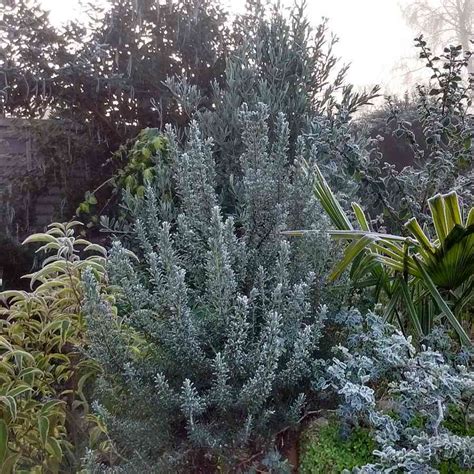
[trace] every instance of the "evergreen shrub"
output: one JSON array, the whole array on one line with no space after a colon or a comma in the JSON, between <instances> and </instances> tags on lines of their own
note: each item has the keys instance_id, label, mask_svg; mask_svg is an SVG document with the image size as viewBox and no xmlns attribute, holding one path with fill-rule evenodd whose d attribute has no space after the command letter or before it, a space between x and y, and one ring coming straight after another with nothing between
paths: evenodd
<instances>
[{"instance_id":1,"label":"evergreen shrub","mask_svg":"<svg viewBox=\"0 0 474 474\"><path fill-rule=\"evenodd\" d=\"M270 451L273 436L282 429L292 425L316 402L312 384L321 377L321 364L318 349L329 307L339 307L345 296L344 286L325 298L320 275L324 275L333 259L324 233L289 243L282 236L280 231L294 225L321 228L327 224L316 202L311 199L311 184L297 165L288 163L288 125L282 113L278 118L276 141L269 142L268 108L260 103L253 111L244 107L240 115L245 149L240 158L242 176L239 182L238 211L226 216L221 210L216 192L216 174L211 141L203 138L197 124L192 124L186 145L181 148L170 128L166 135L170 182L153 179L146 188L144 198L127 193L124 204L136 220L125 242L133 244L134 254L117 241L111 249L108 269L111 280L119 292L116 317L103 299L91 272L85 275L87 294L86 311L91 342L90 355L102 365L104 373L99 384L97 411L106 423L110 434L131 466L145 466L149 469L182 469L187 472L207 464L224 469L251 467L254 454ZM170 200L164 189L172 189L176 199Z\"/></svg>"}]
</instances>

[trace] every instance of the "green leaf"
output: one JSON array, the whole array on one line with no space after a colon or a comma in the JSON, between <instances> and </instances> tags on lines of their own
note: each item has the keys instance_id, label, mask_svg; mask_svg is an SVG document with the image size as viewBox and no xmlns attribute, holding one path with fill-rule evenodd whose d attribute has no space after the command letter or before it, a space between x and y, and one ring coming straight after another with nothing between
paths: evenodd
<instances>
[{"instance_id":1,"label":"green leaf","mask_svg":"<svg viewBox=\"0 0 474 474\"><path fill-rule=\"evenodd\" d=\"M392 319L392 315L395 313L398 300L399 300L400 292L400 287L399 280L397 280L394 285L392 295L388 304L385 309L383 316L384 321L389 321L389 323Z\"/></svg>"},{"instance_id":2,"label":"green leaf","mask_svg":"<svg viewBox=\"0 0 474 474\"><path fill-rule=\"evenodd\" d=\"M422 276L423 281L427 288L430 292L437 304L440 309L446 317L451 325L458 335L463 345L472 346L472 342L455 316L450 309L447 304L438 291L436 287L421 262L414 256L414 260L419 269Z\"/></svg>"},{"instance_id":3,"label":"green leaf","mask_svg":"<svg viewBox=\"0 0 474 474\"><path fill-rule=\"evenodd\" d=\"M105 257L107 256L107 251L103 246L96 244L88 244L84 249L84 251L91 251L99 253Z\"/></svg>"},{"instance_id":4,"label":"green leaf","mask_svg":"<svg viewBox=\"0 0 474 474\"><path fill-rule=\"evenodd\" d=\"M146 146L142 148L141 152L144 159L147 160L151 157L151 152Z\"/></svg>"},{"instance_id":5,"label":"green leaf","mask_svg":"<svg viewBox=\"0 0 474 474\"><path fill-rule=\"evenodd\" d=\"M5 349L10 352L13 351L13 347L7 339L6 339L2 336L0 336L0 347Z\"/></svg>"},{"instance_id":6,"label":"green leaf","mask_svg":"<svg viewBox=\"0 0 474 474\"><path fill-rule=\"evenodd\" d=\"M143 171L143 178L144 182L151 182L154 176L154 170L151 166Z\"/></svg>"},{"instance_id":7,"label":"green leaf","mask_svg":"<svg viewBox=\"0 0 474 474\"><path fill-rule=\"evenodd\" d=\"M97 203L97 199L94 194L91 194L88 198L87 200L88 204L92 205L96 205Z\"/></svg>"},{"instance_id":8,"label":"green leaf","mask_svg":"<svg viewBox=\"0 0 474 474\"><path fill-rule=\"evenodd\" d=\"M9 355L14 357L15 358L15 362L20 369L23 368L24 362L25 361L29 362L30 364L34 364L35 362L34 356L30 353L24 350L16 349L14 349L10 351Z\"/></svg>"},{"instance_id":9,"label":"green leaf","mask_svg":"<svg viewBox=\"0 0 474 474\"><path fill-rule=\"evenodd\" d=\"M75 220L68 222L65 226L65 230L69 230L73 228L79 226L83 226L84 224L80 221Z\"/></svg>"},{"instance_id":10,"label":"green leaf","mask_svg":"<svg viewBox=\"0 0 474 474\"><path fill-rule=\"evenodd\" d=\"M0 398L0 402L2 402L6 407L10 415L11 420L14 422L17 416L17 405L15 399L11 396L6 395L8 396L1 396Z\"/></svg>"},{"instance_id":11,"label":"green leaf","mask_svg":"<svg viewBox=\"0 0 474 474\"><path fill-rule=\"evenodd\" d=\"M77 214L82 213L86 214L90 213L90 206L88 202L83 202L79 205Z\"/></svg>"},{"instance_id":12,"label":"green leaf","mask_svg":"<svg viewBox=\"0 0 474 474\"><path fill-rule=\"evenodd\" d=\"M15 473L22 474L22 471L16 469L16 465L21 455L20 453L13 453L8 456L2 463L0 463L2 469L1 472L0 470L1 474L7 473L5 474Z\"/></svg>"},{"instance_id":13,"label":"green leaf","mask_svg":"<svg viewBox=\"0 0 474 474\"><path fill-rule=\"evenodd\" d=\"M58 410L63 404L64 406L64 402L60 400L50 400L43 404L40 411L40 415L44 416L48 416L54 411L53 409Z\"/></svg>"},{"instance_id":14,"label":"green leaf","mask_svg":"<svg viewBox=\"0 0 474 474\"><path fill-rule=\"evenodd\" d=\"M7 300L11 298L21 299L20 300L24 299L27 294L23 291L13 290L8 290L0 293L0 298Z\"/></svg>"},{"instance_id":15,"label":"green leaf","mask_svg":"<svg viewBox=\"0 0 474 474\"><path fill-rule=\"evenodd\" d=\"M6 458L8 451L8 427L6 423L3 419L0 419L0 466L3 466L3 464Z\"/></svg>"},{"instance_id":16,"label":"green leaf","mask_svg":"<svg viewBox=\"0 0 474 474\"><path fill-rule=\"evenodd\" d=\"M136 180L134 176L130 175L125 178L125 185L126 189L132 191L136 186Z\"/></svg>"},{"instance_id":17,"label":"green leaf","mask_svg":"<svg viewBox=\"0 0 474 474\"><path fill-rule=\"evenodd\" d=\"M330 280L334 280L338 278L343 272L354 260L363 250L365 250L370 243L373 242L373 238L369 235L365 235L351 243L346 249L345 253L343 257L338 263L335 267L330 276Z\"/></svg>"},{"instance_id":18,"label":"green leaf","mask_svg":"<svg viewBox=\"0 0 474 474\"><path fill-rule=\"evenodd\" d=\"M446 215L443 197L439 193L428 200L428 202L431 212L433 221L439 242L442 244L444 241L449 231L448 231L446 219Z\"/></svg>"},{"instance_id":19,"label":"green leaf","mask_svg":"<svg viewBox=\"0 0 474 474\"><path fill-rule=\"evenodd\" d=\"M453 191L444 195L443 195L446 212L447 216L448 224L448 233L456 225L463 225L460 206L458 197L455 191Z\"/></svg>"},{"instance_id":20,"label":"green leaf","mask_svg":"<svg viewBox=\"0 0 474 474\"><path fill-rule=\"evenodd\" d=\"M163 137L157 137L152 140L152 143L156 151L161 151L164 146L164 141Z\"/></svg>"},{"instance_id":21,"label":"green leaf","mask_svg":"<svg viewBox=\"0 0 474 474\"><path fill-rule=\"evenodd\" d=\"M25 384L21 384L16 387L8 391L7 395L13 397L17 397L24 393L28 391L32 391L32 388L29 386Z\"/></svg>"},{"instance_id":22,"label":"green leaf","mask_svg":"<svg viewBox=\"0 0 474 474\"><path fill-rule=\"evenodd\" d=\"M415 308L412 297L410 295L407 283L402 277L400 280L401 290L401 294L405 302L407 311L414 328L418 336L421 337L423 336L423 333L420 322L419 317Z\"/></svg>"},{"instance_id":23,"label":"green leaf","mask_svg":"<svg viewBox=\"0 0 474 474\"><path fill-rule=\"evenodd\" d=\"M57 439L53 438L54 437L49 437L46 444L46 448L48 452L54 456L56 460L60 461L62 458L62 449Z\"/></svg>"},{"instance_id":24,"label":"green leaf","mask_svg":"<svg viewBox=\"0 0 474 474\"><path fill-rule=\"evenodd\" d=\"M455 304L454 309L455 314L460 314L464 307L473 299L474 299L474 279L471 279L471 282L466 286L464 290L458 298L457 296L457 300Z\"/></svg>"},{"instance_id":25,"label":"green leaf","mask_svg":"<svg viewBox=\"0 0 474 474\"><path fill-rule=\"evenodd\" d=\"M59 241L53 236L49 234L45 233L37 233L29 236L23 241L22 245L24 245L32 243L48 243L52 242L59 243Z\"/></svg>"},{"instance_id":26,"label":"green leaf","mask_svg":"<svg viewBox=\"0 0 474 474\"><path fill-rule=\"evenodd\" d=\"M49 422L48 418L44 416L40 416L38 420L38 428L40 436L41 441L44 447L45 446L48 439L49 427Z\"/></svg>"},{"instance_id":27,"label":"green leaf","mask_svg":"<svg viewBox=\"0 0 474 474\"><path fill-rule=\"evenodd\" d=\"M466 222L466 227L469 227L470 225L474 225L474 207L472 207L469 212Z\"/></svg>"},{"instance_id":28,"label":"green leaf","mask_svg":"<svg viewBox=\"0 0 474 474\"><path fill-rule=\"evenodd\" d=\"M428 253L432 254L435 252L435 248L432 244L419 224L416 218L412 218L404 225L412 234L417 240L423 249Z\"/></svg>"},{"instance_id":29,"label":"green leaf","mask_svg":"<svg viewBox=\"0 0 474 474\"><path fill-rule=\"evenodd\" d=\"M471 149L472 144L472 140L470 136L469 136L465 138L463 142L464 148L467 152L468 151Z\"/></svg>"},{"instance_id":30,"label":"green leaf","mask_svg":"<svg viewBox=\"0 0 474 474\"><path fill-rule=\"evenodd\" d=\"M141 185L137 187L135 192L136 196L142 198L144 195L145 191L145 187Z\"/></svg>"},{"instance_id":31,"label":"green leaf","mask_svg":"<svg viewBox=\"0 0 474 474\"><path fill-rule=\"evenodd\" d=\"M355 282L357 282L364 277L366 277L369 272L372 272L373 268L380 265L379 262L376 261L372 252L361 252L353 261L350 273L350 279Z\"/></svg>"},{"instance_id":32,"label":"green leaf","mask_svg":"<svg viewBox=\"0 0 474 474\"><path fill-rule=\"evenodd\" d=\"M368 222L364 212L360 206L356 203L352 201L351 205L354 211L357 220L362 230L369 231L370 231L369 223Z\"/></svg>"},{"instance_id":33,"label":"green leaf","mask_svg":"<svg viewBox=\"0 0 474 474\"><path fill-rule=\"evenodd\" d=\"M369 236L374 238L374 240L379 240L399 242L406 242L408 238L391 234L385 234L374 232L369 232L360 230L331 230L327 232L336 239L340 239L353 240L357 238L365 236Z\"/></svg>"},{"instance_id":34,"label":"green leaf","mask_svg":"<svg viewBox=\"0 0 474 474\"><path fill-rule=\"evenodd\" d=\"M353 228L347 216L334 195L317 165L314 165L315 176L314 191L316 196L336 227L341 230L350 230ZM307 163L304 168L307 170Z\"/></svg>"},{"instance_id":35,"label":"green leaf","mask_svg":"<svg viewBox=\"0 0 474 474\"><path fill-rule=\"evenodd\" d=\"M20 372L18 376L21 379L25 381L29 384L33 384L34 376L36 375L40 376L44 373L39 369L34 367L27 367Z\"/></svg>"}]
</instances>

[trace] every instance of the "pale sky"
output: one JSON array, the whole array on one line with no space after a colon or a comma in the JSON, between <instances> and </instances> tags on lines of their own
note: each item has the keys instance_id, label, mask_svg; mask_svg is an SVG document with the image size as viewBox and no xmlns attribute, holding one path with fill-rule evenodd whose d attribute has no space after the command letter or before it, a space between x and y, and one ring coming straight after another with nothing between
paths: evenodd
<instances>
[{"instance_id":1,"label":"pale sky","mask_svg":"<svg viewBox=\"0 0 474 474\"><path fill-rule=\"evenodd\" d=\"M414 53L413 40L417 33L407 27L402 17L400 5L410 0L307 0L309 17L314 24L318 24L323 16L328 17L330 28L340 39L336 52L344 62L351 62L351 67L348 78L357 88L378 84L382 85L382 92L386 94L396 92L403 93L412 83L406 75L395 67ZM59 23L80 14L77 0L42 0L43 4L51 13L51 18L54 22ZM237 12L243 8L244 0L226 0L227 4ZM283 4L290 4L292 0L283 0Z\"/></svg>"}]
</instances>

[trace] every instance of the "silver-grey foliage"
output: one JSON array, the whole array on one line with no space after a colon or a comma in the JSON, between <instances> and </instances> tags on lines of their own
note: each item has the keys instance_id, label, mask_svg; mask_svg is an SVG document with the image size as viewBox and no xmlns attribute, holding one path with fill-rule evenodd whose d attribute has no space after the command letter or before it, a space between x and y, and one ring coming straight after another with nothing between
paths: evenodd
<instances>
[{"instance_id":1,"label":"silver-grey foliage","mask_svg":"<svg viewBox=\"0 0 474 474\"><path fill-rule=\"evenodd\" d=\"M469 415L470 402L474 394L474 375L470 367L448 360L440 353L425 347L418 350L395 328L383 322L379 316L370 313L364 318L356 310L342 315L341 320L348 325L350 335L347 341L347 347L339 347L335 349L336 356L327 370L327 378L320 381L320 386L334 389L340 398L339 412L346 423L346 428L362 423L370 426L379 447L374 453L378 459L377 463L364 466L355 471L365 473L396 472L419 473L436 473L441 462L449 462L464 468L474 468L474 438L456 434L449 430L446 423L452 413L458 411L467 419Z\"/></svg>"},{"instance_id":2,"label":"silver-grey foliage","mask_svg":"<svg viewBox=\"0 0 474 474\"><path fill-rule=\"evenodd\" d=\"M243 173L239 182L239 208L234 215L224 216L216 192L216 175L211 141L203 138L197 124L192 124L186 145L180 148L172 131L168 130L168 158L177 205L167 213L175 217L168 222L162 218L160 180L150 183L143 199L127 196L124 204L137 219L132 231L137 259L117 241L110 251L109 274L119 293L118 316L114 317L96 289L91 273L85 279L88 295L86 307L91 342L90 353L106 368L98 390L99 414L105 418L111 435L126 458L135 466L152 466L155 470L175 468L189 469L204 459L226 466L246 465L246 449L267 449L274 433L293 425L314 402L313 382L320 377L318 349L327 311L324 302L331 306L341 305L345 292L342 288L335 297L321 298L322 288L318 275L323 275L332 262L327 238L323 232L292 242L286 241L279 231L294 226L324 230L326 222L311 197L311 183L288 160L288 125L283 115L278 116L279 139L269 142L268 108L260 103L253 111L245 107L240 112L245 148L240 158ZM298 207L300 211L293 215L290 210Z\"/></svg>"}]
</instances>

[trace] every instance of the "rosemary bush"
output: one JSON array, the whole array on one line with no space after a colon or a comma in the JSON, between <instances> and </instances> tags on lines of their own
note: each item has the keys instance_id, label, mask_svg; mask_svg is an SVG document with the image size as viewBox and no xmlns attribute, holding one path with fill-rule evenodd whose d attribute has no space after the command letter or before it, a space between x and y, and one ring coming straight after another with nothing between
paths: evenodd
<instances>
[{"instance_id":1,"label":"rosemary bush","mask_svg":"<svg viewBox=\"0 0 474 474\"><path fill-rule=\"evenodd\" d=\"M332 262L325 234L291 243L282 238L280 231L290 225L321 227L326 222L311 196L310 184L296 166L288 164L288 125L283 115L279 115L277 140L269 144L268 108L259 104L254 111L244 107L240 115L246 149L240 158L243 173L240 183L239 211L224 217L216 192L216 174L211 141L203 139L197 124L192 125L184 149L179 146L172 131L168 130L166 156L172 173L170 178L176 199L171 201L162 188L169 189L171 184L156 179L146 188L144 199L127 194L125 204L136 220L129 238L134 243L134 255L117 241L110 250L109 277L120 293L117 316L103 300L92 275L86 275L88 325L92 356L105 368L99 387L97 411L106 422L110 434L129 463L124 468L171 469L189 470L207 464L224 469L250 467L252 455L270 450L273 436L280 430L295 423L314 402L312 383L320 377L318 348L327 312L326 304L336 307L344 298L344 288L323 299L320 277ZM292 214L289 209L300 207L300 212Z\"/></svg>"}]
</instances>

